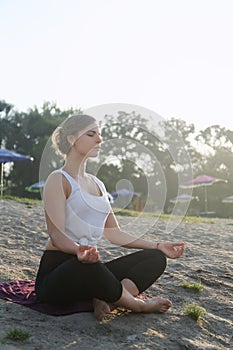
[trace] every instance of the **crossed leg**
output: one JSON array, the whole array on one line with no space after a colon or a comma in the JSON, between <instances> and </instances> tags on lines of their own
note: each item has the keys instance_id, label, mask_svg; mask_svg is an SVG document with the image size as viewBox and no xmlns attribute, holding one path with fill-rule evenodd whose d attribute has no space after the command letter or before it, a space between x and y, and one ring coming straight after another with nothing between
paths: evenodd
<instances>
[{"instance_id":1,"label":"crossed leg","mask_svg":"<svg viewBox=\"0 0 233 350\"><path fill-rule=\"evenodd\" d=\"M118 306L121 306L136 312L140 312L151 313L151 312L158 313L163 313L168 311L172 304L170 300L160 297L155 297L148 299L144 300L137 298L139 291L136 285L129 279L124 279L121 281L122 287L122 294L119 300L117 300L114 304L110 304L102 300L96 299L93 300L94 312L94 317L100 321L102 321L107 314L108 314Z\"/></svg>"},{"instance_id":2,"label":"crossed leg","mask_svg":"<svg viewBox=\"0 0 233 350\"><path fill-rule=\"evenodd\" d=\"M104 318L106 314L110 312L118 306L124 307L136 312L153 312L164 313L170 308L172 304L170 300L159 297L154 297L149 299L143 300L137 297L140 293L144 291L158 279L164 271L166 264L166 259L163 253L157 250L152 249L150 250L142 250L116 259L106 263L106 265L118 279L121 283L122 287L122 293L120 298L112 304L109 304L101 300L94 299L94 316L100 320Z\"/></svg>"},{"instance_id":3,"label":"crossed leg","mask_svg":"<svg viewBox=\"0 0 233 350\"><path fill-rule=\"evenodd\" d=\"M137 312L166 312L172 304L169 300L162 298L152 298L147 300L143 300L136 297L141 293L151 286L162 274L166 266L166 258L161 251L153 249L142 250L113 260L105 263L99 262L91 264L84 264L77 260L76 256L56 251L46 251L41 261L36 286L36 293L40 299L49 303L57 305L65 305L74 303L78 300L82 300L93 299L94 309L94 314L97 319L103 319L107 313L118 306Z\"/></svg>"},{"instance_id":4,"label":"crossed leg","mask_svg":"<svg viewBox=\"0 0 233 350\"><path fill-rule=\"evenodd\" d=\"M93 299L94 313L94 317L101 321L103 320L105 316L115 309L115 308L120 305L116 305L116 303L108 303L102 300L97 299ZM121 282L123 291L125 289L134 297L136 297L139 293L138 289L134 283L131 280L127 279L123 279Z\"/></svg>"}]
</instances>

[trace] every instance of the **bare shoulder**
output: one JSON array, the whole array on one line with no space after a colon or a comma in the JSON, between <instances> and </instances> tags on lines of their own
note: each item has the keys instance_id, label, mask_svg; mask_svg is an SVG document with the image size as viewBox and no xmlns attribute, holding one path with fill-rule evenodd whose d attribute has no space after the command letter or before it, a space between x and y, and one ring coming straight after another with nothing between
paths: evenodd
<instances>
[{"instance_id":1,"label":"bare shoulder","mask_svg":"<svg viewBox=\"0 0 233 350\"><path fill-rule=\"evenodd\" d=\"M61 193L61 192L65 194L65 195L67 199L71 192L71 186L69 182L66 178L61 172L52 172L48 177L46 181L45 188L44 187L45 192L48 191L57 191Z\"/></svg>"},{"instance_id":2,"label":"bare shoulder","mask_svg":"<svg viewBox=\"0 0 233 350\"><path fill-rule=\"evenodd\" d=\"M62 179L63 176L62 173L57 171L58 172L53 171L55 172L50 173L46 181L46 183L48 183L56 181L56 182Z\"/></svg>"}]
</instances>

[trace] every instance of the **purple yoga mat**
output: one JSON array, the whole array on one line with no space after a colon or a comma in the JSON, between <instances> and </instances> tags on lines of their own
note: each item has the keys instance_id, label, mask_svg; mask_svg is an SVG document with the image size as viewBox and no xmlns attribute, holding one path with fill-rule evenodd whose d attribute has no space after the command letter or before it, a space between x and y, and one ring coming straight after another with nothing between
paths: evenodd
<instances>
[{"instance_id":1,"label":"purple yoga mat","mask_svg":"<svg viewBox=\"0 0 233 350\"><path fill-rule=\"evenodd\" d=\"M61 307L54 306L43 302L38 301L35 292L35 281L31 280L18 280L16 281L7 282L0 284L0 298L11 302L19 304L45 314L55 316L61 316L68 315L76 313L85 312L89 312L93 311L92 301L81 301L69 306Z\"/></svg>"}]
</instances>

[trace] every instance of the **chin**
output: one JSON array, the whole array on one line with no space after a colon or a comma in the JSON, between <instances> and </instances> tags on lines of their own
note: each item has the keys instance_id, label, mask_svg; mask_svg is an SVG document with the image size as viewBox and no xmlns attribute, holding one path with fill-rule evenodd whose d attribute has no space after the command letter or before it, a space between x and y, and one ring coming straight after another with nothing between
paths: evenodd
<instances>
[{"instance_id":1,"label":"chin","mask_svg":"<svg viewBox=\"0 0 233 350\"><path fill-rule=\"evenodd\" d=\"M97 157L99 155L99 151L101 150L98 149L94 149L91 151L90 152L88 156L92 158L95 157Z\"/></svg>"}]
</instances>

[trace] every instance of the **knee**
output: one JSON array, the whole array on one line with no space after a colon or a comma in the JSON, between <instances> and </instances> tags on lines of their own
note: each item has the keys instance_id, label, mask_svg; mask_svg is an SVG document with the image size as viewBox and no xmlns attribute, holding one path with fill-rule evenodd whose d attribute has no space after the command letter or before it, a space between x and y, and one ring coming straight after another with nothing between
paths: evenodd
<instances>
[{"instance_id":1,"label":"knee","mask_svg":"<svg viewBox=\"0 0 233 350\"><path fill-rule=\"evenodd\" d=\"M160 250L156 249L151 249L153 255L154 261L154 262L156 265L161 267L161 271L162 270L164 271L167 265L167 258L165 254Z\"/></svg>"},{"instance_id":2,"label":"knee","mask_svg":"<svg viewBox=\"0 0 233 350\"><path fill-rule=\"evenodd\" d=\"M162 263L164 267L164 271L167 265L167 258L165 254L160 250L158 250L160 255L161 263Z\"/></svg>"},{"instance_id":3,"label":"knee","mask_svg":"<svg viewBox=\"0 0 233 350\"><path fill-rule=\"evenodd\" d=\"M100 288L99 294L98 294L97 298L105 301L109 303L114 303L121 298L122 293L123 289L121 282L116 279L111 280L113 281L105 281Z\"/></svg>"},{"instance_id":4,"label":"knee","mask_svg":"<svg viewBox=\"0 0 233 350\"><path fill-rule=\"evenodd\" d=\"M122 285L120 281L107 269L103 263L99 262L92 264L93 269L92 274L92 283L94 283L93 287L94 293L94 297L98 299L103 300L109 303L113 303L120 299L120 298L122 294Z\"/></svg>"}]
</instances>

